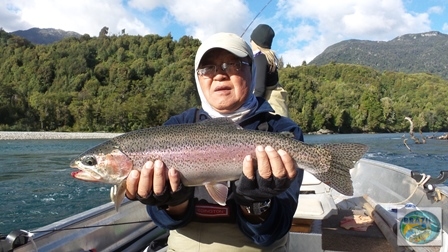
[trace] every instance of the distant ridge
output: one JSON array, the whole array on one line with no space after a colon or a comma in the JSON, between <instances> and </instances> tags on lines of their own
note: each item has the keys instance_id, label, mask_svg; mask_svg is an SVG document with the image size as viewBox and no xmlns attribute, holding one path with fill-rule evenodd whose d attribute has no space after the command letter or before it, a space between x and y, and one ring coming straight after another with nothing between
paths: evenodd
<instances>
[{"instance_id":1,"label":"distant ridge","mask_svg":"<svg viewBox=\"0 0 448 252\"><path fill-rule=\"evenodd\" d=\"M399 36L392 40L386 42L382 41L354 40L356 39L342 41L330 46L308 64L321 65L332 63L345 63L369 66L380 71L393 71L409 73L419 73L424 72L438 75L448 80L448 35L436 31L424 32L426 33L408 34Z\"/></svg>"},{"instance_id":2,"label":"distant ridge","mask_svg":"<svg viewBox=\"0 0 448 252\"><path fill-rule=\"evenodd\" d=\"M68 37L80 37L81 34L71 31L66 31L58 29L48 28L33 28L26 30L19 30L10 33L22 37L34 44L50 44L61 40Z\"/></svg>"}]
</instances>

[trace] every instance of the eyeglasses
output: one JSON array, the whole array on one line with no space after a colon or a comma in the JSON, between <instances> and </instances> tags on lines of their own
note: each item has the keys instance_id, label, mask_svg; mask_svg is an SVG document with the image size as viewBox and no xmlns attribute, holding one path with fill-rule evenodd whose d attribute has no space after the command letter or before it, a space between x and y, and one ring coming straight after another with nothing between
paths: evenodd
<instances>
[{"instance_id":1,"label":"eyeglasses","mask_svg":"<svg viewBox=\"0 0 448 252\"><path fill-rule=\"evenodd\" d=\"M239 72L243 64L244 65L250 66L250 63L242 61L238 61L236 62L226 63L222 63L220 66L222 70L226 72L229 75L233 75ZM217 72L218 70L218 66L216 65L206 65L201 68L197 68L197 74L201 76L205 76L210 78L214 76Z\"/></svg>"}]
</instances>

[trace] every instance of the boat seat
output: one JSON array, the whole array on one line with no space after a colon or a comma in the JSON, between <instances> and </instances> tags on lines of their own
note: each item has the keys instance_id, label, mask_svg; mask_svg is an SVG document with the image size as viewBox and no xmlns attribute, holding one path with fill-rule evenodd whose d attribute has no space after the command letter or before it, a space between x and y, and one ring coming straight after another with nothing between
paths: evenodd
<instances>
[{"instance_id":1,"label":"boat seat","mask_svg":"<svg viewBox=\"0 0 448 252\"><path fill-rule=\"evenodd\" d=\"M338 213L336 205L331 195L330 191L330 187L326 185L319 180L311 174L305 171L301 188L301 193L300 193L298 206L294 215L294 219L307 219L320 220L325 219L332 215L336 215Z\"/></svg>"}]
</instances>

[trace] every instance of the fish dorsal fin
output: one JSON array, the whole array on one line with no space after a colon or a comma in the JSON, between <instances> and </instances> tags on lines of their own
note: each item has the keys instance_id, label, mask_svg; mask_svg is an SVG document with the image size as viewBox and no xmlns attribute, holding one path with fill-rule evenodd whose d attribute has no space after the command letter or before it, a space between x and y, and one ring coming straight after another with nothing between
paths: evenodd
<instances>
[{"instance_id":1,"label":"fish dorsal fin","mask_svg":"<svg viewBox=\"0 0 448 252\"><path fill-rule=\"evenodd\" d=\"M208 126L213 127L220 127L236 129L242 129L242 127L236 123L231 119L227 117L221 117L219 118L215 118L209 119L202 121L198 122L198 123L208 127Z\"/></svg>"},{"instance_id":2,"label":"fish dorsal fin","mask_svg":"<svg viewBox=\"0 0 448 252\"><path fill-rule=\"evenodd\" d=\"M226 205L227 196L228 192L228 187L225 185L217 183L217 184L211 183L204 184L207 191L213 200L215 200L219 205L224 206Z\"/></svg>"},{"instance_id":3,"label":"fish dorsal fin","mask_svg":"<svg viewBox=\"0 0 448 252\"><path fill-rule=\"evenodd\" d=\"M291 132L287 131L283 131L279 133L281 135L288 138L293 138L296 136Z\"/></svg>"}]
</instances>

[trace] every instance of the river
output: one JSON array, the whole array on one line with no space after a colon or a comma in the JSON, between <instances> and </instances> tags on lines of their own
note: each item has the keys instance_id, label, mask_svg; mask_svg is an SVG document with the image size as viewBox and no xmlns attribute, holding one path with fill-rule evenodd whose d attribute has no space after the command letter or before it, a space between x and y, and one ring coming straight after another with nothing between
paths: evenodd
<instances>
[{"instance_id":1,"label":"river","mask_svg":"<svg viewBox=\"0 0 448 252\"><path fill-rule=\"evenodd\" d=\"M70 176L72 170L69 166L70 160L89 148L105 140L103 139L79 139L75 140L65 139L63 140L0 140L0 188L1 192L0 203L0 234L4 235L16 229L32 230L91 208L109 202L109 185L85 182L74 179ZM404 146L402 138L403 134L393 133L391 134L351 134L319 135L305 135L305 141L309 143L348 142L357 142L367 144L370 148L365 158L382 161L398 165L436 177L443 169L448 170L448 141L442 140L428 139L426 144L416 144L408 139L409 150ZM436 133L437 137L443 133Z\"/></svg>"}]
</instances>

